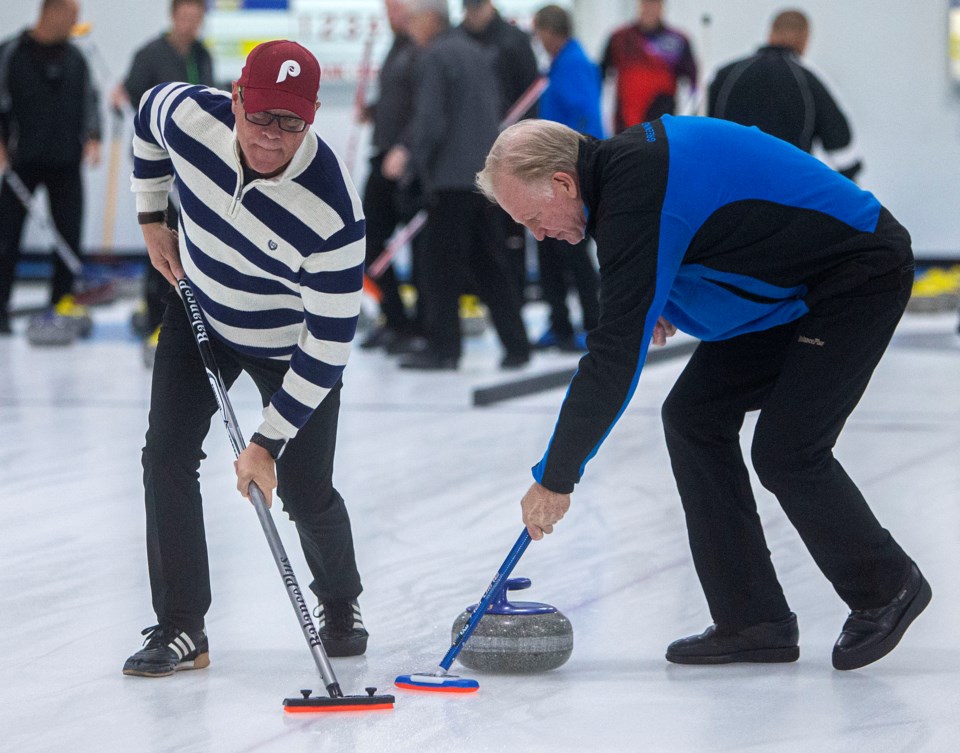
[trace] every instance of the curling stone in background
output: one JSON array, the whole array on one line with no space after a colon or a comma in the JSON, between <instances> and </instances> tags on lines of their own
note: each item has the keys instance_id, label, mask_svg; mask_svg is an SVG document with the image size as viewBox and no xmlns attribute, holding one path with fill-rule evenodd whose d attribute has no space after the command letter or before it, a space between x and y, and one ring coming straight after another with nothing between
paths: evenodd
<instances>
[{"instance_id":1,"label":"curling stone in background","mask_svg":"<svg viewBox=\"0 0 960 753\"><path fill-rule=\"evenodd\" d=\"M459 313L461 334L466 337L480 336L486 331L488 311L476 295L464 294L459 297Z\"/></svg>"},{"instance_id":2,"label":"curling stone in background","mask_svg":"<svg viewBox=\"0 0 960 753\"><path fill-rule=\"evenodd\" d=\"M56 315L53 310L31 317L28 323L26 334L29 344L36 346L63 346L70 345L77 338L77 331L74 323L63 317Z\"/></svg>"},{"instance_id":3,"label":"curling stone in background","mask_svg":"<svg viewBox=\"0 0 960 753\"><path fill-rule=\"evenodd\" d=\"M57 316L67 320L69 324L74 327L76 336L84 339L91 336L93 329L93 321L87 306L78 303L74 296L69 294L63 296L56 304L53 309L53 313Z\"/></svg>"},{"instance_id":4,"label":"curling stone in background","mask_svg":"<svg viewBox=\"0 0 960 753\"><path fill-rule=\"evenodd\" d=\"M532 602L509 602L506 591L528 589L532 582L526 578L507 579L504 588L495 594L490 607L459 654L459 661L469 669L503 672L529 673L546 671L559 667L569 659L573 649L573 632L571 622L552 605ZM455 620L452 630L454 640L478 605L472 605Z\"/></svg>"}]
</instances>

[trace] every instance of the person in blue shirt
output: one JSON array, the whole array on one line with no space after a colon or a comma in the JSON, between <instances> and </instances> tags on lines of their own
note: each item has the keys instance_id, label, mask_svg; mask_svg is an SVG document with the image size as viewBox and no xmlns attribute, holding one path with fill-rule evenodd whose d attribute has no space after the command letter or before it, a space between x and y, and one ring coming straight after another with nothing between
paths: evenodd
<instances>
[{"instance_id":1,"label":"person in blue shirt","mask_svg":"<svg viewBox=\"0 0 960 753\"><path fill-rule=\"evenodd\" d=\"M601 316L570 384L546 452L533 469L534 482L520 502L530 537L541 540L569 509L571 491L633 397L650 343L662 344L675 327L701 340L663 405L662 417L672 468L685 514L693 559L714 623L702 633L672 642L665 657L674 663L791 662L799 657L797 619L789 607L771 561L739 439L746 412L758 412L750 456L760 484L774 494L820 569L851 612L832 651L833 667L844 671L868 665L890 652L931 599L931 588L914 562L877 519L833 452L841 430L859 401L900 320L911 291L914 263L909 233L875 197L806 152L760 130L712 118L662 116L600 141L553 122L534 120L501 132L476 179L479 188L538 238L549 236L577 243L588 233L596 240L600 269Z\"/></svg>"},{"instance_id":2,"label":"person in blue shirt","mask_svg":"<svg viewBox=\"0 0 960 753\"><path fill-rule=\"evenodd\" d=\"M601 114L601 79L599 69L587 56L579 42L573 38L572 22L568 12L556 5L547 5L537 11L533 22L534 34L550 57L549 84L541 97L539 114L541 118L561 123L579 132L598 138L604 136ZM585 334L596 326L599 316L598 275L585 238L573 244L546 237L537 241L541 289L550 311L549 327L534 345L540 349L553 348L570 351L585 350ZM571 279L576 288L581 306L583 333L576 333L571 323L567 300Z\"/></svg>"}]
</instances>

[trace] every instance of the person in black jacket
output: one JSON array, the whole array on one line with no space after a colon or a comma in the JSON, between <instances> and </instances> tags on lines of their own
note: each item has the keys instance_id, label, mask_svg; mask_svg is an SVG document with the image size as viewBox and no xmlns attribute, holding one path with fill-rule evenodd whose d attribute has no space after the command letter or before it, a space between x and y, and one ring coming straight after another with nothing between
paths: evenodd
<instances>
[{"instance_id":1,"label":"person in black jacket","mask_svg":"<svg viewBox=\"0 0 960 753\"><path fill-rule=\"evenodd\" d=\"M676 663L785 662L798 659L798 628L773 569L738 438L746 412L759 411L752 446L752 463L761 483L776 497L821 570L852 611L833 650L834 667L846 670L867 665L888 653L932 597L930 587L914 563L877 519L832 452L842 427L859 400L900 319L911 291L914 264L909 234L874 197L811 156L758 130L710 118L663 116L602 142L548 121L525 121L501 133L477 179L479 187L538 238L549 236L576 243L588 232L597 241L601 281L601 321L587 337L588 350L571 382L546 453L533 470L535 482L521 501L524 522L534 540L550 532L570 506L570 493L633 395L651 341L661 345L675 326L701 340L662 408L667 445L686 519L693 558L714 622L704 633L673 642L666 657Z\"/></svg>"},{"instance_id":2,"label":"person in black jacket","mask_svg":"<svg viewBox=\"0 0 960 753\"><path fill-rule=\"evenodd\" d=\"M521 29L504 19L490 0L463 0L464 17L460 28L473 39L478 42L492 59L500 91L500 120L538 77L538 67L529 35ZM506 259L522 299L526 281L526 235L523 227L514 223L496 207L489 207L491 220L502 223ZM522 118L536 117L538 109L535 103L523 114Z\"/></svg>"},{"instance_id":3,"label":"person in black jacket","mask_svg":"<svg viewBox=\"0 0 960 753\"><path fill-rule=\"evenodd\" d=\"M80 167L83 161L95 166L99 161L100 131L99 95L84 55L68 40L79 15L78 0L43 0L37 25L0 44L0 171L13 170L31 193L41 184L47 189L53 223L70 248L79 256L83 213L83 190ZM9 334L8 305L14 280L26 210L5 180L0 191L0 334ZM57 254L53 261L54 267L50 301L52 307L72 291L75 276Z\"/></svg>"},{"instance_id":4,"label":"person in black jacket","mask_svg":"<svg viewBox=\"0 0 960 753\"><path fill-rule=\"evenodd\" d=\"M112 106L118 111L129 105L136 111L144 94L155 86L168 82L180 82L210 86L214 85L213 61L211 55L199 37L206 10L205 0L171 0L171 28L136 51L125 80L115 88L111 96ZM147 334L154 333L161 323L165 306L162 300L170 285L154 267L148 264L145 272L144 289L147 312L145 327ZM167 219L168 226L175 231L178 220L177 207L171 199L168 206Z\"/></svg>"},{"instance_id":5,"label":"person in black jacket","mask_svg":"<svg viewBox=\"0 0 960 753\"><path fill-rule=\"evenodd\" d=\"M847 118L821 80L801 59L809 41L809 23L807 17L799 11L790 10L779 13L772 22L767 44L752 55L735 61L720 69L709 86L707 115L758 128L809 152L817 145L822 148L829 163L844 176L854 180L862 165Z\"/></svg>"},{"instance_id":6,"label":"person in black jacket","mask_svg":"<svg viewBox=\"0 0 960 753\"><path fill-rule=\"evenodd\" d=\"M368 270L384 250L391 236L400 224L411 221L419 192L415 181L403 181L404 175L387 176L384 172L384 163L393 161L397 153L405 151L404 141L408 136L413 113L416 84L415 76L417 47L406 31L408 13L405 0L385 0L386 12L394 39L389 51L380 68L378 80L378 98L361 113L361 119L373 124L370 164L363 200L366 223L366 263ZM388 264L375 281L381 295L379 304L383 320L368 333L359 345L362 349L382 348L390 352L405 348L413 339L417 328L408 315L400 293L398 279L392 264ZM418 236L411 242L417 247L421 241Z\"/></svg>"},{"instance_id":7,"label":"person in black jacket","mask_svg":"<svg viewBox=\"0 0 960 753\"><path fill-rule=\"evenodd\" d=\"M457 369L462 350L458 302L470 272L480 297L486 304L505 352L500 365L504 368L518 368L529 360L530 348L521 314L519 294L510 283L502 252L501 226L486 219L487 202L473 188L473 178L497 136L499 122L498 91L492 69L480 46L450 25L446 0L410 0L408 32L420 49L416 78L418 85L409 145L409 166L402 152L396 164L384 165L387 175L398 175L409 169L418 176L427 200L428 215L423 252L422 299L425 306L428 349L407 355L399 364L404 368L435 370Z\"/></svg>"}]
</instances>

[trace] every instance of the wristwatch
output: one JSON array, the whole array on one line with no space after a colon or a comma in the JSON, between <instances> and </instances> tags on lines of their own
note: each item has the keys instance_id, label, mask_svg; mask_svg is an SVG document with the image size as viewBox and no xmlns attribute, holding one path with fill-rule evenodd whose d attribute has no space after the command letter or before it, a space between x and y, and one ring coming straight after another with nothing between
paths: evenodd
<instances>
[{"instance_id":1,"label":"wristwatch","mask_svg":"<svg viewBox=\"0 0 960 753\"><path fill-rule=\"evenodd\" d=\"M256 444L266 449L275 461L281 456L286 444L287 439L271 439L257 432L250 437L250 443Z\"/></svg>"}]
</instances>

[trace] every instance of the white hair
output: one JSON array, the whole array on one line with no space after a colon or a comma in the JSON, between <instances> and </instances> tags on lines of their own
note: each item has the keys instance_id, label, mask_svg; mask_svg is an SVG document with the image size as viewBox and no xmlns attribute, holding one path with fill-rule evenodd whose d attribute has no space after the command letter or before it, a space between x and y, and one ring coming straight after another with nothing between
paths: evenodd
<instances>
[{"instance_id":1,"label":"white hair","mask_svg":"<svg viewBox=\"0 0 960 753\"><path fill-rule=\"evenodd\" d=\"M528 119L507 128L498 137L487 156L484 167L476 176L476 185L488 199L495 200L493 185L496 179L503 175L511 175L532 187L542 185L545 194L553 190L550 181L554 173L561 172L576 176L580 142L586 139L583 135L559 123L544 120Z\"/></svg>"}]
</instances>

